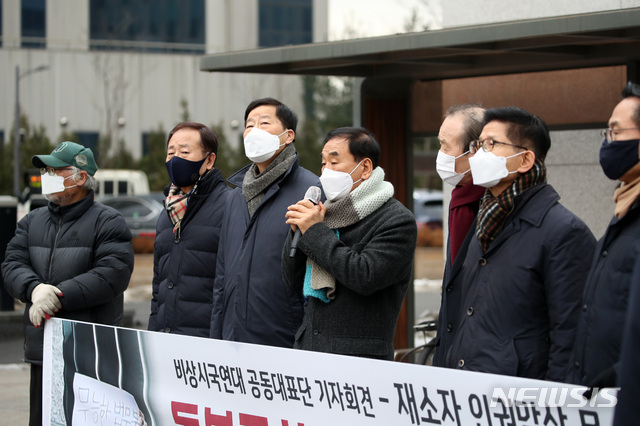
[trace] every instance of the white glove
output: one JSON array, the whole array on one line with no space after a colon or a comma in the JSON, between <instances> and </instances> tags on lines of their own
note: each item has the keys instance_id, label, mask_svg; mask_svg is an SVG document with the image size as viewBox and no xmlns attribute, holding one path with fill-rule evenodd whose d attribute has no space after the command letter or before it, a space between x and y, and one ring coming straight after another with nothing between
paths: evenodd
<instances>
[{"instance_id":1,"label":"white glove","mask_svg":"<svg viewBox=\"0 0 640 426\"><path fill-rule=\"evenodd\" d=\"M52 285L41 283L34 288L31 295L31 299L32 305L29 311L29 317L32 324L36 327L40 327L43 317L47 319L59 311L62 307L59 297L63 296L62 291L56 287Z\"/></svg>"}]
</instances>

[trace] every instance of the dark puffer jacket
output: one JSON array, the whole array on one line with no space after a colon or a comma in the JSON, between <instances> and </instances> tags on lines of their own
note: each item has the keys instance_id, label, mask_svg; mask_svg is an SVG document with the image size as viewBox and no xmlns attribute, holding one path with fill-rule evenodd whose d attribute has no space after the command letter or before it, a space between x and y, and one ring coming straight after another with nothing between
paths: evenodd
<instances>
[{"instance_id":1,"label":"dark puffer jacket","mask_svg":"<svg viewBox=\"0 0 640 426\"><path fill-rule=\"evenodd\" d=\"M191 194L181 226L180 238L173 234L173 225L166 210L158 220L154 256L154 272L149 330L203 337L209 337L210 320L213 303L213 287L216 271L216 264L220 231L226 200L230 190L219 171L215 169L199 184L197 194Z\"/></svg>"},{"instance_id":2,"label":"dark puffer jacket","mask_svg":"<svg viewBox=\"0 0 640 426\"><path fill-rule=\"evenodd\" d=\"M25 335L25 361L37 364L42 364L43 327L35 328L29 320L28 312L31 306L31 293L38 284L45 283L57 286L64 293L60 299L62 308L55 317L117 326L121 325L123 313L123 294L128 286L134 263L134 257L131 242L132 236L121 214L115 210L94 201L94 194L92 190L85 198L66 207L50 203L45 207L32 211L19 222L16 234L7 247L5 260L2 269L6 289L12 296L26 303L24 319Z\"/></svg>"},{"instance_id":3,"label":"dark puffer jacket","mask_svg":"<svg viewBox=\"0 0 640 426\"><path fill-rule=\"evenodd\" d=\"M623 331L625 326L628 301L632 284L633 267L640 254L640 200L636 200L635 204L626 215L619 219L614 217L611 221L604 236L599 241L584 292L583 301L575 346L572 354L571 371L568 378L568 382L589 386L600 373L612 368L617 368L622 342ZM615 386L614 382L605 385Z\"/></svg>"}]
</instances>

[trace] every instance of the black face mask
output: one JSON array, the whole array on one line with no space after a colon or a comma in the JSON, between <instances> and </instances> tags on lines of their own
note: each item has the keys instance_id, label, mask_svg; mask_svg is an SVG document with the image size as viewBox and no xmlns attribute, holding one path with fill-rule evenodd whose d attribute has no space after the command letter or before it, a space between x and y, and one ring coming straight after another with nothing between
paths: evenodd
<instances>
[{"instance_id":1,"label":"black face mask","mask_svg":"<svg viewBox=\"0 0 640 426\"><path fill-rule=\"evenodd\" d=\"M172 183L181 188L184 187L188 187L196 183L200 177L199 172L202 165L209 155L208 153L201 161L190 161L174 155L166 164L169 177Z\"/></svg>"},{"instance_id":2,"label":"black face mask","mask_svg":"<svg viewBox=\"0 0 640 426\"><path fill-rule=\"evenodd\" d=\"M600 150L600 164L605 175L612 180L616 180L623 176L628 171L640 161L638 154L638 150L640 142L638 139L634 140L616 141L608 143L605 138Z\"/></svg>"}]
</instances>

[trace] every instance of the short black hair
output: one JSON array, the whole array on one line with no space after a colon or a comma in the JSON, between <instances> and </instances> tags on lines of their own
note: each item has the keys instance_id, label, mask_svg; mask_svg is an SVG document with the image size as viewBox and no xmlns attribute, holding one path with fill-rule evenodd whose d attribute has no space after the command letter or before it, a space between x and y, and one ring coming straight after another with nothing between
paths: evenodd
<instances>
[{"instance_id":1,"label":"short black hair","mask_svg":"<svg viewBox=\"0 0 640 426\"><path fill-rule=\"evenodd\" d=\"M623 100L624 99L630 97L635 97L640 99L640 85L632 82L633 81L628 81L621 94ZM632 117L632 121L636 124L636 126L640 127L640 103L639 103Z\"/></svg>"},{"instance_id":2,"label":"short black hair","mask_svg":"<svg viewBox=\"0 0 640 426\"><path fill-rule=\"evenodd\" d=\"M479 138L483 128L483 114L485 109L482 105L474 103L465 103L467 104L454 105L449 108L444 115L445 118L459 114L464 118L464 140L460 141L462 150L464 152L468 150L470 142Z\"/></svg>"},{"instance_id":3,"label":"short black hair","mask_svg":"<svg viewBox=\"0 0 640 426\"><path fill-rule=\"evenodd\" d=\"M199 131L201 144L204 153L209 153L211 152L217 155L218 147L218 138L216 133L208 127L200 123L192 122L181 122L172 129L169 134L167 140L167 147L171 138L178 130L185 129L191 129Z\"/></svg>"},{"instance_id":4,"label":"short black hair","mask_svg":"<svg viewBox=\"0 0 640 426\"><path fill-rule=\"evenodd\" d=\"M295 134L298 120L297 116L289 107L278 100L270 97L253 100L247 107L245 111L244 118L245 125L250 112L260 106L268 105L276 107L276 116L281 122L286 129L292 129Z\"/></svg>"},{"instance_id":5,"label":"short black hair","mask_svg":"<svg viewBox=\"0 0 640 426\"><path fill-rule=\"evenodd\" d=\"M341 127L330 131L325 138L323 144L324 145L330 140L336 137L345 138L349 144L349 150L356 161L360 161L368 157L372 162L373 168L378 167L381 151L380 146L372 132L362 127Z\"/></svg>"},{"instance_id":6,"label":"short black hair","mask_svg":"<svg viewBox=\"0 0 640 426\"><path fill-rule=\"evenodd\" d=\"M507 134L508 138L516 144L524 146L528 148L534 152L537 159L544 163L546 156L551 144L548 127L544 121L539 117L530 113L523 109L516 107L500 107L486 110L484 116L484 125L492 121L498 121L504 123L508 126Z\"/></svg>"}]
</instances>

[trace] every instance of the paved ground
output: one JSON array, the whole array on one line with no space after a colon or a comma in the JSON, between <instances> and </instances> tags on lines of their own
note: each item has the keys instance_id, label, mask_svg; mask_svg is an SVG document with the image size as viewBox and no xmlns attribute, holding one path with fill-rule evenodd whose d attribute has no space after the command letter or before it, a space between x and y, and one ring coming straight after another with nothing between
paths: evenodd
<instances>
[{"instance_id":1,"label":"paved ground","mask_svg":"<svg viewBox=\"0 0 640 426\"><path fill-rule=\"evenodd\" d=\"M0 329L0 425L9 425L14 426L28 425L29 366L22 361L22 352L23 338L22 333L7 333ZM415 276L415 307L416 319L426 316L437 315L440 299L440 285L443 267L442 248L418 248L416 253ZM132 327L146 329L150 307L153 260L153 254L137 254L135 260L134 271L130 285L125 294L125 310L132 313ZM20 316L25 308L18 302L13 316Z\"/></svg>"}]
</instances>

